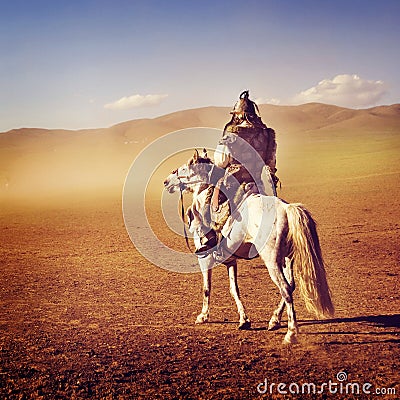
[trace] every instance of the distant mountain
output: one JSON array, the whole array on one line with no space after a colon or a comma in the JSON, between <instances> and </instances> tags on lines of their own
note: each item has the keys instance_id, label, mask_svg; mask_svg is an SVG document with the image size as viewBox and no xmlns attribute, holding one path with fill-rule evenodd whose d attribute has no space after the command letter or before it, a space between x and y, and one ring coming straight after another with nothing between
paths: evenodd
<instances>
[{"instance_id":1,"label":"distant mountain","mask_svg":"<svg viewBox=\"0 0 400 400\"><path fill-rule=\"evenodd\" d=\"M283 129L289 132L301 132L305 128L309 131L330 128L339 123L342 128L353 127L355 121L364 127L366 122L374 122L376 126L380 124L387 126L400 121L400 104L385 106L379 106L367 109L352 109L319 103L308 103L297 106L286 106L263 104L259 106L261 117L266 124L278 131ZM76 130L54 130L34 128L28 128L14 129L7 132L0 133L0 136L12 134L26 135L48 133L60 135L72 133L79 134L85 133L89 134L98 133L114 134L118 136L130 137L132 135L149 134L149 131L154 136L180 129L202 126L222 129L229 120L231 108L227 107L205 107L180 111L150 119L140 119L123 122L108 128Z\"/></svg>"},{"instance_id":2,"label":"distant mountain","mask_svg":"<svg viewBox=\"0 0 400 400\"><path fill-rule=\"evenodd\" d=\"M72 189L76 191L91 191L110 186L121 189L125 175L134 157L153 140L167 133L181 129L193 127L211 127L221 130L230 119L230 107L204 107L176 112L156 118L132 120L106 128L78 130L52 130L32 128L15 129L0 134L0 196L7 196L12 192L24 194L42 194L50 192L61 192ZM298 106L259 105L262 120L277 132L278 150L278 161L287 169L293 161L293 157L303 153L322 150L312 143L327 143L334 140L335 149L343 145L351 138L356 138L358 147L368 139L372 147L377 134L382 139L386 135L400 137L400 104L358 110L317 103L311 103ZM307 166L307 160L300 161L296 159L296 163L301 162ZM398 145L394 144L386 144L387 148Z\"/></svg>"}]
</instances>

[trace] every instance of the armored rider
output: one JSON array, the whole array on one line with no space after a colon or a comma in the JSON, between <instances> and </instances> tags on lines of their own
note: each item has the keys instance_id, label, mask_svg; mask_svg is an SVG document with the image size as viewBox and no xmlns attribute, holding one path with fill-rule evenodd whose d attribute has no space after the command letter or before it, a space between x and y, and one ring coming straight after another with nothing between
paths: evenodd
<instances>
[{"instance_id":1,"label":"armored rider","mask_svg":"<svg viewBox=\"0 0 400 400\"><path fill-rule=\"evenodd\" d=\"M216 166L225 169L225 175L217 182L210 202L211 214L217 215L222 203L228 199L229 206L224 209L232 209L244 194L249 191L276 196L276 186L279 180L276 175L276 148L275 131L264 124L261 119L258 107L255 102L249 100L249 90L242 92L231 113L232 117L230 122L226 124L221 138L214 154L214 162ZM205 222L205 231L200 236L201 246L196 249L196 253L205 254L215 246L217 225ZM227 215L218 220L226 221Z\"/></svg>"}]
</instances>

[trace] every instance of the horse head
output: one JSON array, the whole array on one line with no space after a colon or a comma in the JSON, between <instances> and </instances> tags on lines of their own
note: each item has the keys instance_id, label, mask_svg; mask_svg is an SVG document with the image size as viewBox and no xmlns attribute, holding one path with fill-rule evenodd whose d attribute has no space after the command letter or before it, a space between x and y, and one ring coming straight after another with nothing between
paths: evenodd
<instances>
[{"instance_id":1,"label":"horse head","mask_svg":"<svg viewBox=\"0 0 400 400\"><path fill-rule=\"evenodd\" d=\"M170 173L164 182L165 189L170 193L176 192L178 190L183 191L187 190L191 191L196 184L208 183L208 175L213 165L212 160L208 157L206 148L202 150L201 156L197 150L194 151L194 155L190 158L186 164L184 164Z\"/></svg>"}]
</instances>

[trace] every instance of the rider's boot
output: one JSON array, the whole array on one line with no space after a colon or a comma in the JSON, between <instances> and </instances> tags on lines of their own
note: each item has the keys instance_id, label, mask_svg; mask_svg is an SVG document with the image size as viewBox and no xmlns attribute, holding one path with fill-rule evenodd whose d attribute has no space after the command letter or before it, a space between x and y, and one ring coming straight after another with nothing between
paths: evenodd
<instances>
[{"instance_id":1,"label":"rider's boot","mask_svg":"<svg viewBox=\"0 0 400 400\"><path fill-rule=\"evenodd\" d=\"M199 239L199 243L196 247L195 254L202 255L206 255L213 250L214 250L218 243L217 236L216 232L215 231L211 229L205 230L203 226L197 230L197 232Z\"/></svg>"}]
</instances>

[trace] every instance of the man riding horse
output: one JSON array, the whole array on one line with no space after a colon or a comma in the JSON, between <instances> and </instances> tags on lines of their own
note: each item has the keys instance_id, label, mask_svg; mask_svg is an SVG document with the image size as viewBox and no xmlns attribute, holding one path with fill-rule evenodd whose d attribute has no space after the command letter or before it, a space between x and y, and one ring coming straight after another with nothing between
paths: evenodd
<instances>
[{"instance_id":1,"label":"man riding horse","mask_svg":"<svg viewBox=\"0 0 400 400\"><path fill-rule=\"evenodd\" d=\"M215 165L225 170L224 176L218 180L209 202L210 210L197 210L203 217L203 226L198 233L200 237L200 244L196 249L196 254L205 254L216 247L217 241L217 232L227 220L229 214L247 192L257 192L264 194L276 195L276 185L279 180L276 176L276 148L275 133L273 129L269 128L262 122L257 105L249 99L249 91L245 91L240 94L239 100L231 111L232 117L231 121L225 126L222 137L215 151L214 160ZM226 214L221 210L229 210ZM223 207L223 202L229 206ZM208 220L210 215L212 220Z\"/></svg>"}]
</instances>

